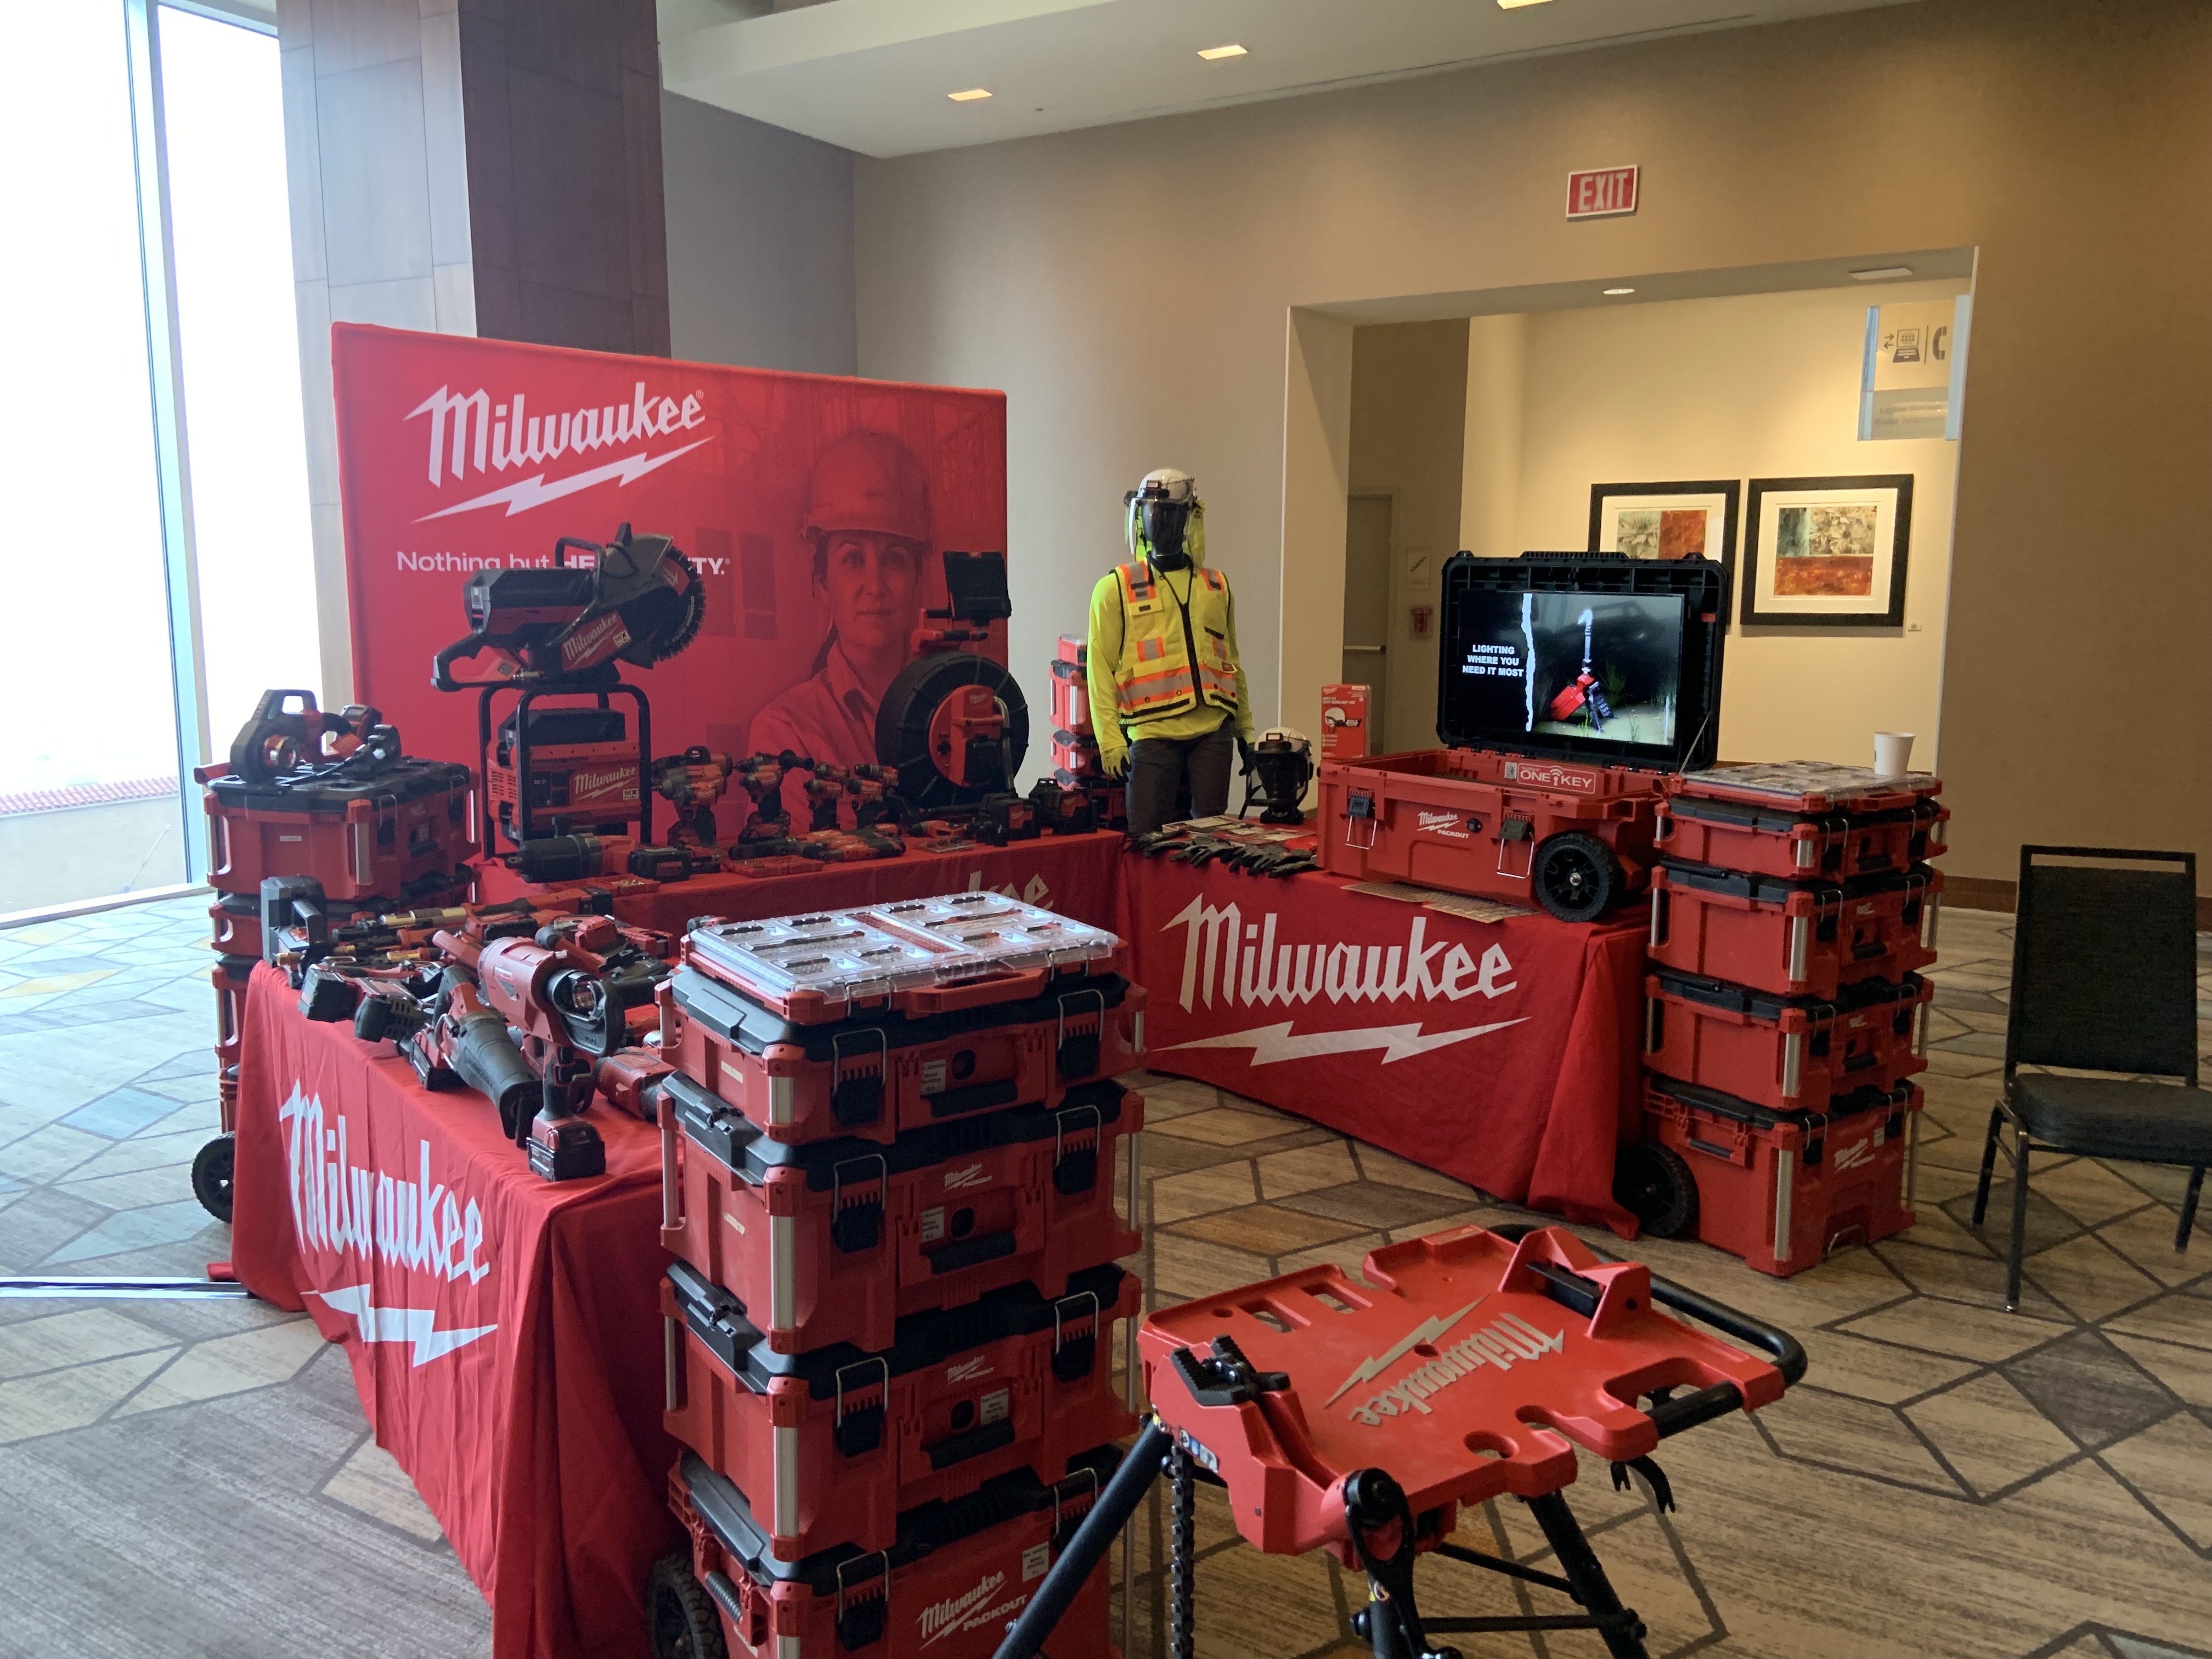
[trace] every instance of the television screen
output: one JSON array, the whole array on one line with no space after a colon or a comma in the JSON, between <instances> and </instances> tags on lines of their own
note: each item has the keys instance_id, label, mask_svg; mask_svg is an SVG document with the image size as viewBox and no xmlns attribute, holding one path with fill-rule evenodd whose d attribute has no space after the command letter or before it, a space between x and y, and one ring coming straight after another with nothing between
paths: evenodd
<instances>
[{"instance_id":1,"label":"television screen","mask_svg":"<svg viewBox=\"0 0 2212 1659\"><path fill-rule=\"evenodd\" d=\"M1462 596L1450 639L1457 659L1448 671L1447 720L1457 741L1607 753L1626 759L1672 763L1689 733L1677 731L1685 641L1685 599L1682 594L1476 590Z\"/></svg>"}]
</instances>

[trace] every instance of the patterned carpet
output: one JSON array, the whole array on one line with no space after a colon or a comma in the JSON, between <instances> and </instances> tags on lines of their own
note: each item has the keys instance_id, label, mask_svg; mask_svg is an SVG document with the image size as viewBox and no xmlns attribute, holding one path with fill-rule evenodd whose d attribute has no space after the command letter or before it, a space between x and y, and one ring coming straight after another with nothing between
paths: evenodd
<instances>
[{"instance_id":1,"label":"patterned carpet","mask_svg":"<svg viewBox=\"0 0 2212 1659\"><path fill-rule=\"evenodd\" d=\"M1974 1164L2002 1050L2009 918L1954 910L1946 915L1916 1229L1778 1282L1698 1246L1647 1242L1638 1251L1666 1273L1788 1327L1812 1352L1809 1380L1775 1408L1695 1431L1665 1449L1680 1510L1664 1517L1590 1465L1569 1494L1620 1590L1650 1625L1653 1655L1760 1659L2203 1659L2212 1649L2212 1241L2170 1250L2177 1174L2079 1159L2038 1164L2029 1217L2029 1290L2021 1315L2001 1312L2002 1259L1966 1227ZM404 1478L369 1441L343 1361L301 1320L251 1304L0 1302L0 1503L10 1516L11 1571L0 1579L0 1653L73 1656L478 1656L488 1650L487 1613ZM0 1273L191 1273L229 1250L189 1194L188 1160L215 1127L204 900L149 906L0 933ZM1418 1166L1208 1087L1147 1076L1146 1273L1157 1306L1325 1258L1353 1267L1377 1243L1514 1212ZM1356 1588L1321 1560L1264 1558L1232 1537L1216 1498L1201 1493L1199 1653L1212 1659L1364 1652L1346 1631ZM1421 1569L1424 1606L1435 1613L1558 1610L1473 1569L1431 1563ZM1158 1506L1139 1524L1133 1659L1159 1654ZM1544 1565L1541 1537L1513 1502L1468 1516L1469 1542ZM1462 1638L1467 1659L1599 1655L1591 1637ZM2000 1194L1987 1232L2001 1241L2008 1217Z\"/></svg>"}]
</instances>

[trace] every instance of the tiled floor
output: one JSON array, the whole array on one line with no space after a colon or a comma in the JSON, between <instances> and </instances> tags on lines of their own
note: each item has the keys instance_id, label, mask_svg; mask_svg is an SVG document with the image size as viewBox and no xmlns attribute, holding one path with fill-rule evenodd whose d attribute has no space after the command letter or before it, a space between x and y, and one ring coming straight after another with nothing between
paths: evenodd
<instances>
[{"instance_id":1,"label":"tiled floor","mask_svg":"<svg viewBox=\"0 0 2212 1659\"><path fill-rule=\"evenodd\" d=\"M1954 910L1945 924L1917 1228L1781 1282L1698 1247L1647 1241L1638 1251L1667 1273L1796 1331L1814 1359L1808 1382L1755 1420L1735 1417L1669 1443L1664 1459L1681 1509L1663 1517L1592 1465L1570 1494L1623 1593L1652 1626L1652 1653L1784 1659L2165 1659L2212 1651L2212 1239L2178 1259L2169 1247L2179 1178L2168 1171L2079 1160L2039 1164L2030 1212L2030 1292L2022 1315L1999 1311L2002 1261L1964 1225L2004 1023L2009 919ZM301 1321L252 1304L0 1302L0 1493L13 1550L0 1586L0 1652L72 1656L483 1655L486 1613L404 1477L368 1440L343 1359ZM0 1273L191 1273L229 1246L189 1198L188 1160L215 1126L204 900L0 933ZM1377 1243L1509 1212L1417 1166L1210 1088L1148 1077L1146 1273L1156 1306L1323 1258L1353 1266ZM1207 1659L1358 1653L1344 1626L1355 1588L1321 1560L1264 1558L1231 1537L1215 1498L1201 1493L1199 1650ZM1465 1568L1424 1565L1425 1604L1437 1613L1516 1610L1512 1586ZM1158 1653L1157 1507L1140 1523L1133 1659ZM1514 1503L1467 1517L1472 1543L1541 1561L1541 1538ZM1577 1635L1460 1639L1467 1658L1580 1659L1601 1648Z\"/></svg>"}]
</instances>

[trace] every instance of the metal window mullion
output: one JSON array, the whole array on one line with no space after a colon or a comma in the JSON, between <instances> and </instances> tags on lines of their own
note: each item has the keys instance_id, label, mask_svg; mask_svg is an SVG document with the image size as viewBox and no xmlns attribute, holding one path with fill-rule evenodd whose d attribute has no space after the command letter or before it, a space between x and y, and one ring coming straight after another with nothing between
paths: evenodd
<instances>
[{"instance_id":1,"label":"metal window mullion","mask_svg":"<svg viewBox=\"0 0 2212 1659\"><path fill-rule=\"evenodd\" d=\"M205 763L211 751L191 492L156 9L157 0L119 0L124 8L153 432L165 570L179 784L179 800L187 880L198 879L207 868L206 820L189 787L192 769Z\"/></svg>"}]
</instances>

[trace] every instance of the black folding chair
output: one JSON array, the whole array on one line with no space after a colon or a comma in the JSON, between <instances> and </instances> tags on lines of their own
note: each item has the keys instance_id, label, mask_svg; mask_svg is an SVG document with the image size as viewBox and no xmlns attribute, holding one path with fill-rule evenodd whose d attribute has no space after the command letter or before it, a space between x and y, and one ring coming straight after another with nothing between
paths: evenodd
<instances>
[{"instance_id":1,"label":"black folding chair","mask_svg":"<svg viewBox=\"0 0 2212 1659\"><path fill-rule=\"evenodd\" d=\"M2001 1127L2010 1126L2014 1189L2005 1307L2018 1310L2032 1151L2186 1166L2191 1170L2177 1228L2175 1249L2186 1249L2212 1148L2212 1097L2199 1089L2196 1016L2196 862L2193 854L2026 845L2021 853L2002 1091L1990 1117L1972 1214L1977 1229L1984 1220ZM2130 1074L2124 1077L2071 1077L2019 1069L2024 1066ZM2180 1079L2179 1088L2149 1079Z\"/></svg>"}]
</instances>

